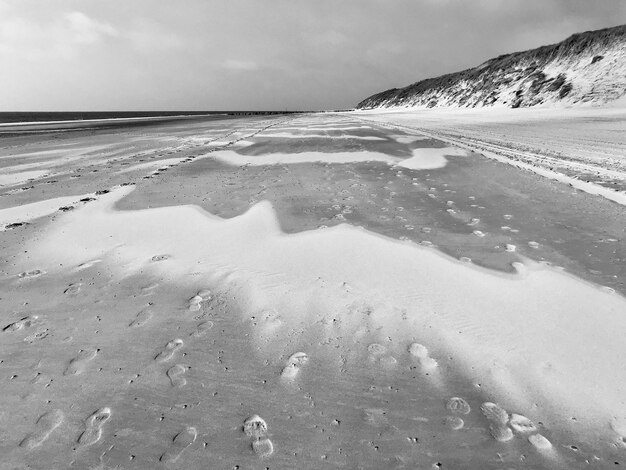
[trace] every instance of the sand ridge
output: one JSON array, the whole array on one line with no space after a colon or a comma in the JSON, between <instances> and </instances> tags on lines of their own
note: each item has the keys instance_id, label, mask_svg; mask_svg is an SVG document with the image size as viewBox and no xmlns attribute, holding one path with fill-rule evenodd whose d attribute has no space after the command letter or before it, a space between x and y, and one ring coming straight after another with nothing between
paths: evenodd
<instances>
[{"instance_id":1,"label":"sand ridge","mask_svg":"<svg viewBox=\"0 0 626 470\"><path fill-rule=\"evenodd\" d=\"M614 413L623 413L620 402L624 379L618 375L620 360L614 353L623 343L611 333L626 326L623 314L626 302L620 295L610 294L560 272L529 263L521 276L497 275L477 267L460 265L429 249L397 242L344 225L321 231L305 232L288 236L281 233L270 205L261 202L239 217L223 220L192 207L180 207L118 212L113 209L115 202L133 189L128 186L101 197L99 201L69 214L31 249L46 270L53 271L61 259L76 264L110 253L125 275L145 269L154 269L172 282L179 282L186 273L199 271L210 278L224 266L231 266L236 279L244 285L255 286L241 301L251 309L259 309L268 298L275 296L275 303L284 304L294 300L302 289L321 303L318 315L345 301L339 285L353 285L371 301L393 298L397 308L407 310L408 321L382 313L370 317L397 335L400 329L417 332L422 324L430 324L436 347L452 352L486 384L523 411L531 403L540 402L545 413L567 410L581 420L606 423ZM305 286L320 278L335 288L324 290L323 298ZM182 344L182 340L173 340L157 355L167 361ZM582 343L596 351L590 364L576 356ZM567 336L558 335L563 308L569 311ZM150 261L155 253L166 251L171 255L159 264ZM600 310L605 322L599 325L590 313ZM301 321L303 317L282 315L283 321ZM600 395L596 383L612 383ZM61 244L61 238L71 250L51 249ZM359 254L364 252L377 254L365 260ZM278 290L272 276L283 278ZM588 343L594 339L602 341L602 348ZM295 293L284 294L285 285L290 285ZM547 362L556 373L544 373ZM266 292L261 299L254 298L258 291ZM529 291L533 293L533 303L527 301ZM533 338L532 348L525 338ZM495 368L483 364L499 364Z\"/></svg>"}]
</instances>

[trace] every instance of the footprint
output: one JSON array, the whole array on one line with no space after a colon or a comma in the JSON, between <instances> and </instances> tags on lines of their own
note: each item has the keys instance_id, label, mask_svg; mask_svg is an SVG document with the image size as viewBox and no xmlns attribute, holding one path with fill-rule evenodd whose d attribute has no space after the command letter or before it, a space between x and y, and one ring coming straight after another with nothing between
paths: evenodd
<instances>
[{"instance_id":1,"label":"footprint","mask_svg":"<svg viewBox=\"0 0 626 470\"><path fill-rule=\"evenodd\" d=\"M160 285L157 283L152 283L141 288L141 295L150 295L154 289L158 287Z\"/></svg>"},{"instance_id":2,"label":"footprint","mask_svg":"<svg viewBox=\"0 0 626 470\"><path fill-rule=\"evenodd\" d=\"M268 309L262 311L258 314L256 316L263 332L263 334L268 335L275 333L277 329L281 327L283 324L282 318L276 310L272 309Z\"/></svg>"},{"instance_id":3,"label":"footprint","mask_svg":"<svg viewBox=\"0 0 626 470\"><path fill-rule=\"evenodd\" d=\"M428 357L419 359L420 366L425 370L430 370L435 369L438 365L437 361L431 357Z\"/></svg>"},{"instance_id":4,"label":"footprint","mask_svg":"<svg viewBox=\"0 0 626 470\"><path fill-rule=\"evenodd\" d=\"M174 437L170 446L160 457L160 461L166 463L166 464L176 462L186 448L190 446L197 439L197 431L195 427L187 427Z\"/></svg>"},{"instance_id":5,"label":"footprint","mask_svg":"<svg viewBox=\"0 0 626 470\"><path fill-rule=\"evenodd\" d=\"M368 408L363 410L363 417L365 422L369 425L377 427L384 427L389 426L387 415L387 411L383 409L375 408Z\"/></svg>"},{"instance_id":6,"label":"footprint","mask_svg":"<svg viewBox=\"0 0 626 470\"><path fill-rule=\"evenodd\" d=\"M186 385L187 381L183 375L187 372L187 367L180 364L177 364L168 369L166 373L171 382L172 386L180 388Z\"/></svg>"},{"instance_id":7,"label":"footprint","mask_svg":"<svg viewBox=\"0 0 626 470\"><path fill-rule=\"evenodd\" d=\"M37 277L45 273L44 272L44 271L37 269L29 271L23 272L19 274L18 275L19 278L30 278Z\"/></svg>"},{"instance_id":8,"label":"footprint","mask_svg":"<svg viewBox=\"0 0 626 470\"><path fill-rule=\"evenodd\" d=\"M424 346L418 343L412 343L409 347L409 353L414 357L418 358L420 364L424 370L430 370L436 368L438 365L437 361L429 356L428 349Z\"/></svg>"},{"instance_id":9,"label":"footprint","mask_svg":"<svg viewBox=\"0 0 626 470\"><path fill-rule=\"evenodd\" d=\"M64 294L69 295L75 295L80 291L81 287L81 283L72 283L64 290Z\"/></svg>"},{"instance_id":10,"label":"footprint","mask_svg":"<svg viewBox=\"0 0 626 470\"><path fill-rule=\"evenodd\" d=\"M43 328L39 329L34 333L25 337L24 342L32 343L37 340L40 340L46 337L50 334L50 330L47 328Z\"/></svg>"},{"instance_id":11,"label":"footprint","mask_svg":"<svg viewBox=\"0 0 626 470\"><path fill-rule=\"evenodd\" d=\"M7 230L9 230L24 226L30 225L29 223L25 222L16 222L14 223L10 223L6 225L5 225L4 229Z\"/></svg>"},{"instance_id":12,"label":"footprint","mask_svg":"<svg viewBox=\"0 0 626 470\"><path fill-rule=\"evenodd\" d=\"M389 369L394 367L397 365L397 361L395 357L389 355L380 357L378 361L380 365L384 368Z\"/></svg>"},{"instance_id":13,"label":"footprint","mask_svg":"<svg viewBox=\"0 0 626 470\"><path fill-rule=\"evenodd\" d=\"M195 337L201 337L205 335L208 331L209 330L213 328L214 324L212 321L205 321L201 323L196 327L196 328L190 335L190 336Z\"/></svg>"},{"instance_id":14,"label":"footprint","mask_svg":"<svg viewBox=\"0 0 626 470\"><path fill-rule=\"evenodd\" d=\"M553 447L549 440L540 434L535 434L528 437L528 441L536 448L543 451L549 450Z\"/></svg>"},{"instance_id":15,"label":"footprint","mask_svg":"<svg viewBox=\"0 0 626 470\"><path fill-rule=\"evenodd\" d=\"M202 306L202 302L207 301L205 300L210 300L211 296L211 291L208 289L201 289L196 295L189 299L188 304L188 309L191 311L199 311Z\"/></svg>"},{"instance_id":16,"label":"footprint","mask_svg":"<svg viewBox=\"0 0 626 470\"><path fill-rule=\"evenodd\" d=\"M55 429L61 425L64 419L64 415L62 411L58 409L47 412L40 416L37 421L33 432L27 436L20 442L19 446L29 449L32 449L42 444L50 435Z\"/></svg>"},{"instance_id":17,"label":"footprint","mask_svg":"<svg viewBox=\"0 0 626 470\"><path fill-rule=\"evenodd\" d=\"M141 311L136 315L136 316L131 322L128 327L141 327L147 323L153 316L153 312L149 309L145 309Z\"/></svg>"},{"instance_id":18,"label":"footprint","mask_svg":"<svg viewBox=\"0 0 626 470\"><path fill-rule=\"evenodd\" d=\"M453 397L448 400L446 404L446 408L453 413L461 414L466 415L470 413L471 409L470 405L463 398L457 397Z\"/></svg>"},{"instance_id":19,"label":"footprint","mask_svg":"<svg viewBox=\"0 0 626 470\"><path fill-rule=\"evenodd\" d=\"M309 359L306 353L302 352L297 352L290 357L287 362L287 366L282 369L281 376L284 378L290 380L294 379L297 375L301 367L307 363Z\"/></svg>"},{"instance_id":20,"label":"footprint","mask_svg":"<svg viewBox=\"0 0 626 470\"><path fill-rule=\"evenodd\" d=\"M102 426L111 418L111 409L108 407L103 407L90 416L85 422L85 431L79 436L78 442L80 445L87 446L95 444L102 437Z\"/></svg>"},{"instance_id":21,"label":"footprint","mask_svg":"<svg viewBox=\"0 0 626 470\"><path fill-rule=\"evenodd\" d=\"M38 318L38 316L34 315L32 316L26 316L21 319L6 326L2 331L8 332L12 332L20 330L24 328L28 328L34 324Z\"/></svg>"},{"instance_id":22,"label":"footprint","mask_svg":"<svg viewBox=\"0 0 626 470\"><path fill-rule=\"evenodd\" d=\"M103 260L99 259L94 259L78 265L76 269L79 270L87 269L101 262Z\"/></svg>"},{"instance_id":23,"label":"footprint","mask_svg":"<svg viewBox=\"0 0 626 470\"><path fill-rule=\"evenodd\" d=\"M464 423L463 419L457 416L447 416L444 421L444 424L448 427L453 430L458 430L463 428L464 427Z\"/></svg>"},{"instance_id":24,"label":"footprint","mask_svg":"<svg viewBox=\"0 0 626 470\"><path fill-rule=\"evenodd\" d=\"M201 290L196 294L201 297L202 297L203 300L210 300L212 292L210 289L206 288Z\"/></svg>"},{"instance_id":25,"label":"footprint","mask_svg":"<svg viewBox=\"0 0 626 470\"><path fill-rule=\"evenodd\" d=\"M274 449L273 448L273 444L270 439L266 438L261 439L253 440L252 445L253 450L259 457L263 458L268 457L273 454Z\"/></svg>"},{"instance_id":26,"label":"footprint","mask_svg":"<svg viewBox=\"0 0 626 470\"><path fill-rule=\"evenodd\" d=\"M626 418L615 418L610 422L610 426L613 431L619 435L622 439L626 439Z\"/></svg>"},{"instance_id":27,"label":"footprint","mask_svg":"<svg viewBox=\"0 0 626 470\"><path fill-rule=\"evenodd\" d=\"M266 421L257 414L251 416L244 421L243 428L244 433L249 437L258 439L266 435L268 428Z\"/></svg>"},{"instance_id":28,"label":"footprint","mask_svg":"<svg viewBox=\"0 0 626 470\"><path fill-rule=\"evenodd\" d=\"M155 360L160 362L164 362L168 361L173 358L174 354L183 346L183 341L180 339L175 339L168 342L165 346L162 351L161 351L155 356Z\"/></svg>"},{"instance_id":29,"label":"footprint","mask_svg":"<svg viewBox=\"0 0 626 470\"><path fill-rule=\"evenodd\" d=\"M188 307L189 311L198 311L201 309L201 305L203 300L201 296L196 295L188 300Z\"/></svg>"},{"instance_id":30,"label":"footprint","mask_svg":"<svg viewBox=\"0 0 626 470\"><path fill-rule=\"evenodd\" d=\"M98 353L99 349L90 349L86 350L80 350L77 356L71 360L68 366L64 372L64 375L77 375L81 374L85 370L87 363L94 359Z\"/></svg>"},{"instance_id":31,"label":"footprint","mask_svg":"<svg viewBox=\"0 0 626 470\"><path fill-rule=\"evenodd\" d=\"M380 344L376 343L373 343L368 346L368 353L372 356L376 357L377 356L381 356L385 354L387 350L386 347Z\"/></svg>"},{"instance_id":32,"label":"footprint","mask_svg":"<svg viewBox=\"0 0 626 470\"><path fill-rule=\"evenodd\" d=\"M511 427L514 430L519 433L528 433L537 431L537 428L531 420L524 416L517 414L513 413L511 415L509 423Z\"/></svg>"},{"instance_id":33,"label":"footprint","mask_svg":"<svg viewBox=\"0 0 626 470\"><path fill-rule=\"evenodd\" d=\"M428 349L424 346L418 343L413 343L408 347L408 352L415 357L420 358L424 358L428 357Z\"/></svg>"},{"instance_id":34,"label":"footprint","mask_svg":"<svg viewBox=\"0 0 626 470\"><path fill-rule=\"evenodd\" d=\"M27 222L17 222L13 223L10 223L6 225L5 225L4 229L7 230L9 230L24 226L31 225Z\"/></svg>"},{"instance_id":35,"label":"footprint","mask_svg":"<svg viewBox=\"0 0 626 470\"><path fill-rule=\"evenodd\" d=\"M508 414L502 407L490 402L486 402L481 405L481 410L489 422L489 430L494 439L501 442L505 442L513 438L513 434L511 430L507 425L508 421Z\"/></svg>"}]
</instances>

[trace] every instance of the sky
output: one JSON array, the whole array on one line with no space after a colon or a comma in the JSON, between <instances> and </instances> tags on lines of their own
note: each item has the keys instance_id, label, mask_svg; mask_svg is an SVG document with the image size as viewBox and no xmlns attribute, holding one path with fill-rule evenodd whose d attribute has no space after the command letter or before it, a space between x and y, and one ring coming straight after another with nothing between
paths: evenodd
<instances>
[{"instance_id":1,"label":"sky","mask_svg":"<svg viewBox=\"0 0 626 470\"><path fill-rule=\"evenodd\" d=\"M626 0L32 0L0 0L0 111L149 110L309 110L351 108L367 96L389 88L404 86L426 78L471 67L498 55L557 42L574 33L626 23Z\"/></svg>"}]
</instances>

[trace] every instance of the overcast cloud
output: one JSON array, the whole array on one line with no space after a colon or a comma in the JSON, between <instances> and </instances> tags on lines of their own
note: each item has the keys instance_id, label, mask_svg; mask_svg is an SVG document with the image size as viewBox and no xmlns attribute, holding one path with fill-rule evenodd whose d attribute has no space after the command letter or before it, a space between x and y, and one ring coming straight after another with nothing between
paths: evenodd
<instances>
[{"instance_id":1,"label":"overcast cloud","mask_svg":"<svg viewBox=\"0 0 626 470\"><path fill-rule=\"evenodd\" d=\"M557 42L574 33L626 23L626 1L620 0L187 0L182 1L128 0L0 0L0 111L53 110L140 110L333 109L351 107L368 95L391 87L407 85L420 79L470 67L497 55Z\"/></svg>"}]
</instances>

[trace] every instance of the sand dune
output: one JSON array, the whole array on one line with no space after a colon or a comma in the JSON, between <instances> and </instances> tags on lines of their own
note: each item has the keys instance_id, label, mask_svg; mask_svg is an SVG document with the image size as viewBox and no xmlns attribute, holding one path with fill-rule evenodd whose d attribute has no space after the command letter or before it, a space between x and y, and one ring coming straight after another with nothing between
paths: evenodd
<instances>
[{"instance_id":1,"label":"sand dune","mask_svg":"<svg viewBox=\"0 0 626 470\"><path fill-rule=\"evenodd\" d=\"M272 307L281 309L303 297L309 297L318 308L307 314L322 320L331 310L350 328L357 329L356 320L339 312L358 298L372 305L371 326L409 344L411 338L423 336L423 327L428 324L430 347L443 356L453 355L465 374L494 391L501 401L526 413L534 407L553 419L562 415L575 416L577 421L604 427L614 416L626 414L622 401L626 379L621 366L623 341L615 332L626 328L626 300L552 269L528 263L518 275L505 276L455 262L430 249L400 243L344 225L325 230L289 235L282 234L270 204L258 204L240 217L224 221L193 207L179 207L117 213L113 208L116 201L133 189L122 188L65 217L29 252L48 273L60 264L77 264L112 253L111 270L123 265L120 275L129 276L150 270L172 282L183 284L192 271L209 282L227 265L233 281L242 287L240 302L246 312ZM311 319L294 312L281 315L286 327ZM163 263L155 264L150 261L158 253L169 254ZM346 296L343 285L350 285L359 295ZM321 280L327 285L324 289L310 289ZM375 305L391 304L379 313ZM277 275L281 280L279 287L274 283Z\"/></svg>"}]
</instances>

